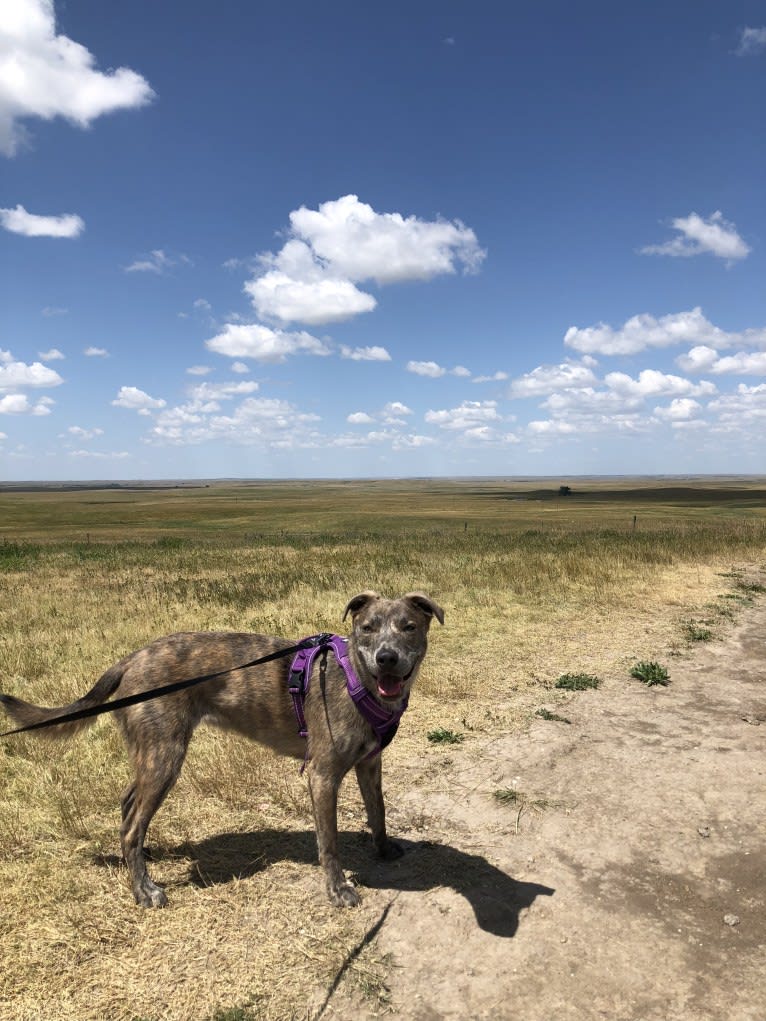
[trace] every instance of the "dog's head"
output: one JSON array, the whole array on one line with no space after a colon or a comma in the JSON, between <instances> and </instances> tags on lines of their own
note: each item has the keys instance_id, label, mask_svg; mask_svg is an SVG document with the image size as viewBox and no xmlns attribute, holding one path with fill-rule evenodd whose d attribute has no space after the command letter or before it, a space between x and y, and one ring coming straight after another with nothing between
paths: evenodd
<instances>
[{"instance_id":1,"label":"dog's head","mask_svg":"<svg viewBox=\"0 0 766 1021\"><path fill-rule=\"evenodd\" d=\"M419 592L410 593L394 600L385 599L373 591L365 591L353 597L346 606L343 619L350 613L352 618L351 648L360 669L360 681L381 700L393 703L406 697L426 652L428 628L434 616L443 625L444 615L442 608L426 595Z\"/></svg>"}]
</instances>

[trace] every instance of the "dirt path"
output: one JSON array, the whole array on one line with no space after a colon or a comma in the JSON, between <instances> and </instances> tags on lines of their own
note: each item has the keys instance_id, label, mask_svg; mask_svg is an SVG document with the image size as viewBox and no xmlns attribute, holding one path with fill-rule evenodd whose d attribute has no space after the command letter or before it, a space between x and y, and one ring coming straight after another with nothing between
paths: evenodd
<instances>
[{"instance_id":1,"label":"dirt path","mask_svg":"<svg viewBox=\"0 0 766 1021\"><path fill-rule=\"evenodd\" d=\"M670 661L671 686L649 688L623 677L609 679L600 691L578 694L564 711L572 725L538 720L526 734L467 744L447 753L436 777L421 764L413 768L414 786L390 813L391 832L410 834L409 852L395 868L360 867L370 934L356 961L361 968L367 953L384 962L392 1015L413 1021L484 1018L547 1021L606 1018L610 1021L766 1021L766 602L748 608L725 640L697 647L687 659ZM316 1007L323 1020L374 1017L384 1008L349 979L356 966L352 961L331 992L317 993ZM520 792L520 801L502 804L492 793L506 788Z\"/></svg>"}]
</instances>

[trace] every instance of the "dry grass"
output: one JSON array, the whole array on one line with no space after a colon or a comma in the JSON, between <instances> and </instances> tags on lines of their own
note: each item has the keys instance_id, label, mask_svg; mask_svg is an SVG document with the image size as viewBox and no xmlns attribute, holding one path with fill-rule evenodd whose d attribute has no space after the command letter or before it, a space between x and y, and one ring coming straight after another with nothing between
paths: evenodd
<instances>
[{"instance_id":1,"label":"dry grass","mask_svg":"<svg viewBox=\"0 0 766 1021\"><path fill-rule=\"evenodd\" d=\"M763 562L766 540L762 503L748 501L754 486L739 485L700 503L698 484L674 505L648 488L639 530L631 530L637 495L566 506L567 522L553 495L516 502L499 485L391 485L346 488L346 500L332 517L344 486L123 493L5 494L7 543L0 546L0 689L46 704L63 704L85 691L109 663L160 634L187 629L246 629L294 636L341 628L339 616L350 594L372 586L391 595L420 587L445 605L448 626L433 631L431 650L412 708L386 758L388 800L395 803L397 788L438 765L445 752L425 737L434 728L471 731L473 755L483 736L523 725L543 700L570 698L550 690L560 673L585 671L614 684L632 662L686 649L682 622L712 615L722 631L735 601L715 598L736 589L736 577L720 577L738 565ZM0 743L0 875L4 909L0 916L0 1019L19 1020L185 1021L313 1018L339 975L358 986L375 1010L384 1006L386 966L366 940L395 891L367 890L360 911L338 912L325 903L305 789L297 767L239 739L202 730L195 739L180 782L150 830L154 875L168 887L172 906L160 913L135 908L118 855L118 800L129 773L116 728L105 719L70 744L22 737ZM359 795L348 782L341 800L342 857L349 871L363 870L368 854ZM129 497L132 519L115 523L116 508ZM72 541L71 528L91 533L91 542Z\"/></svg>"}]
</instances>

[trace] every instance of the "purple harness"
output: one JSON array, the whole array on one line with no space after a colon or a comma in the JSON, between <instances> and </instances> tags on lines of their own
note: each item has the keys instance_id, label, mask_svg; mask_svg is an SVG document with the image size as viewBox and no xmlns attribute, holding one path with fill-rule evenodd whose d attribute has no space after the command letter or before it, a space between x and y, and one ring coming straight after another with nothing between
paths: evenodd
<instances>
[{"instance_id":1,"label":"purple harness","mask_svg":"<svg viewBox=\"0 0 766 1021\"><path fill-rule=\"evenodd\" d=\"M304 710L305 697L309 689L314 660L322 653L326 658L328 649L332 650L346 677L347 691L359 711L372 728L378 740L378 746L367 758L379 754L392 740L398 728L400 720L408 705L407 698L397 710L388 709L379 703L357 678L349 657L347 639L340 636L323 633L304 640L316 643L298 652L291 663L287 688L292 698L300 737L307 738L308 734ZM304 768L309 756L307 752Z\"/></svg>"}]
</instances>

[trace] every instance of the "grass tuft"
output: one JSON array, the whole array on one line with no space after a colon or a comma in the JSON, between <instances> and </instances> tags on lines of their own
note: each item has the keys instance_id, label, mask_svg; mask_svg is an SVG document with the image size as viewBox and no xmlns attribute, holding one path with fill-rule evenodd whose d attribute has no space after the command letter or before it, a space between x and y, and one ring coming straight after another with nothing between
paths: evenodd
<instances>
[{"instance_id":1,"label":"grass tuft","mask_svg":"<svg viewBox=\"0 0 766 1021\"><path fill-rule=\"evenodd\" d=\"M547 721L560 722L567 724L571 724L571 720L553 712L545 708L536 709L535 715Z\"/></svg>"},{"instance_id":2,"label":"grass tuft","mask_svg":"<svg viewBox=\"0 0 766 1021\"><path fill-rule=\"evenodd\" d=\"M654 661L640 661L630 670L630 675L646 684L648 686L657 686L655 685L667 686L670 679L667 669L662 665Z\"/></svg>"},{"instance_id":3,"label":"grass tuft","mask_svg":"<svg viewBox=\"0 0 766 1021\"><path fill-rule=\"evenodd\" d=\"M431 743L438 744L458 744L464 742L464 734L443 728L438 728L427 733L427 738Z\"/></svg>"},{"instance_id":4,"label":"grass tuft","mask_svg":"<svg viewBox=\"0 0 766 1021\"><path fill-rule=\"evenodd\" d=\"M596 689L600 686L601 682L599 678L585 673L566 673L561 675L555 683L555 688L573 691L581 691L591 689Z\"/></svg>"}]
</instances>

